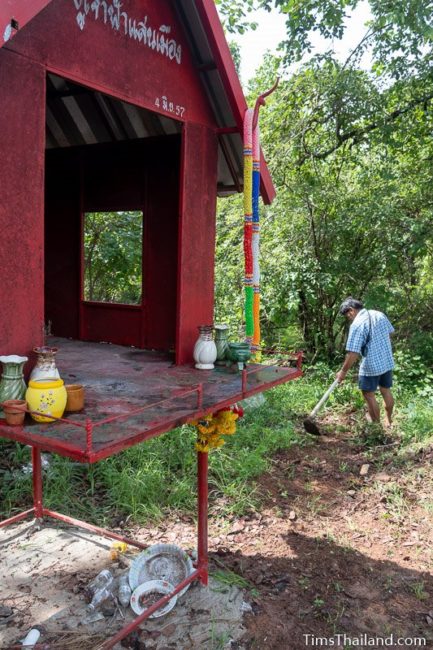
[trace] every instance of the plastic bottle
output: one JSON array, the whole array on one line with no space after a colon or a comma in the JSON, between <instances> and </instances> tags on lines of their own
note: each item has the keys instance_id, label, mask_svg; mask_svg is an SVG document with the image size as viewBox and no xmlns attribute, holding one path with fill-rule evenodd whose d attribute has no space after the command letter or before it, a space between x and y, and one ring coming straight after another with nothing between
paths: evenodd
<instances>
[{"instance_id":1,"label":"plastic bottle","mask_svg":"<svg viewBox=\"0 0 433 650\"><path fill-rule=\"evenodd\" d=\"M104 569L88 584L85 590L86 599L89 603L93 598L96 593L97 592L111 585L113 581L113 575L108 569Z\"/></svg>"},{"instance_id":2,"label":"plastic bottle","mask_svg":"<svg viewBox=\"0 0 433 650\"><path fill-rule=\"evenodd\" d=\"M89 603L88 607L89 611L93 611L102 603L109 598L113 598L113 594L111 588L111 582L109 585L101 588L95 592L91 602Z\"/></svg>"},{"instance_id":3,"label":"plastic bottle","mask_svg":"<svg viewBox=\"0 0 433 650\"><path fill-rule=\"evenodd\" d=\"M99 589L110 584L113 580L113 575L110 570L104 569L91 581L87 587L88 590L94 593Z\"/></svg>"},{"instance_id":4,"label":"plastic bottle","mask_svg":"<svg viewBox=\"0 0 433 650\"><path fill-rule=\"evenodd\" d=\"M118 598L121 605L125 607L129 605L131 597L132 591L130 587L127 575L122 575L119 580Z\"/></svg>"}]
</instances>

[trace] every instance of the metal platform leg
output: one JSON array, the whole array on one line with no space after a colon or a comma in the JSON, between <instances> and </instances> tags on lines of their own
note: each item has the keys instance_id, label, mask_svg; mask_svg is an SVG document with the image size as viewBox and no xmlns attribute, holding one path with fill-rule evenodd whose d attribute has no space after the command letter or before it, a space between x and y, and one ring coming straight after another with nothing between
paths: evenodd
<instances>
[{"instance_id":1,"label":"metal platform leg","mask_svg":"<svg viewBox=\"0 0 433 650\"><path fill-rule=\"evenodd\" d=\"M38 523L42 522L43 513L42 488L42 476L41 453L39 447L32 446L32 457L33 479L33 497L35 517Z\"/></svg>"},{"instance_id":2,"label":"metal platform leg","mask_svg":"<svg viewBox=\"0 0 433 650\"><path fill-rule=\"evenodd\" d=\"M200 572L200 579L202 584L207 586L208 582L208 453L197 452L198 506L198 547L197 568Z\"/></svg>"}]
</instances>

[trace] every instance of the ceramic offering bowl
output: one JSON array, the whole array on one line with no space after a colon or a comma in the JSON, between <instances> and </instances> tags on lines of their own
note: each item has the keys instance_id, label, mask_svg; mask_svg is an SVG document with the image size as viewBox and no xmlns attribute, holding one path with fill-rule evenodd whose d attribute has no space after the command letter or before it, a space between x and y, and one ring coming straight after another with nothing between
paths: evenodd
<instances>
[{"instance_id":1,"label":"ceramic offering bowl","mask_svg":"<svg viewBox=\"0 0 433 650\"><path fill-rule=\"evenodd\" d=\"M236 342L234 343L229 343L228 346L227 356L229 360L235 363L238 363L239 369L243 369L245 363L250 359L251 355L250 347L248 343L244 342Z\"/></svg>"}]
</instances>

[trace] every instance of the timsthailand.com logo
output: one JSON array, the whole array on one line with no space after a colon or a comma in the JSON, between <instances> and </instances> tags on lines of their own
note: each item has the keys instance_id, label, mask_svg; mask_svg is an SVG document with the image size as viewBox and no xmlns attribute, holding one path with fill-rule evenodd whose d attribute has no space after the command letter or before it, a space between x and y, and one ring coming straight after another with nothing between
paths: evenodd
<instances>
[{"instance_id":1,"label":"timsthailand.com logo","mask_svg":"<svg viewBox=\"0 0 433 650\"><path fill-rule=\"evenodd\" d=\"M365 634L353 637L343 633L337 634L331 637L322 637L311 634L303 634L306 647L325 647L343 648L347 650L351 648L379 648L383 647L396 648L417 648L426 647L426 639L422 637L399 637L392 634L385 637L369 636Z\"/></svg>"}]
</instances>

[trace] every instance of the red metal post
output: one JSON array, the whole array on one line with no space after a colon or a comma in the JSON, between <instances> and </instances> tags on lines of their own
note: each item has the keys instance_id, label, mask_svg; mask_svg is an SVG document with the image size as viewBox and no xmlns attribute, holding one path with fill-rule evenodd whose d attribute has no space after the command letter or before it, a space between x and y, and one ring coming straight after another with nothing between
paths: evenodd
<instances>
[{"instance_id":1,"label":"red metal post","mask_svg":"<svg viewBox=\"0 0 433 650\"><path fill-rule=\"evenodd\" d=\"M118 540L139 548L147 548L149 544L139 542L132 539L105 529L57 512L44 508L43 513L44 516L49 516L55 519L57 519L65 523L85 529L108 538Z\"/></svg>"},{"instance_id":2,"label":"red metal post","mask_svg":"<svg viewBox=\"0 0 433 650\"><path fill-rule=\"evenodd\" d=\"M242 397L245 397L245 395L247 391L247 375L248 373L246 367L244 367L242 371L242 377L241 375L242 381Z\"/></svg>"},{"instance_id":3,"label":"red metal post","mask_svg":"<svg viewBox=\"0 0 433 650\"><path fill-rule=\"evenodd\" d=\"M87 453L90 453L92 449L92 439L93 425L91 420L87 419L86 422L86 449Z\"/></svg>"},{"instance_id":4,"label":"red metal post","mask_svg":"<svg viewBox=\"0 0 433 650\"><path fill-rule=\"evenodd\" d=\"M201 383L197 385L197 409L201 409L203 404L203 384Z\"/></svg>"},{"instance_id":5,"label":"red metal post","mask_svg":"<svg viewBox=\"0 0 433 650\"><path fill-rule=\"evenodd\" d=\"M197 452L197 465L198 471L197 475L198 485L198 550L197 567L200 572L200 579L202 584L206 586L208 583L208 453L201 452Z\"/></svg>"},{"instance_id":6,"label":"red metal post","mask_svg":"<svg viewBox=\"0 0 433 650\"><path fill-rule=\"evenodd\" d=\"M175 587L172 592L171 592L157 601L131 622L124 627L114 636L103 643L102 646L98 646L99 650L111 650L116 644L127 636L154 612L171 600L172 597L180 592L186 585L191 583L199 577L199 571L195 571Z\"/></svg>"},{"instance_id":7,"label":"red metal post","mask_svg":"<svg viewBox=\"0 0 433 650\"><path fill-rule=\"evenodd\" d=\"M38 447L32 446L32 457L33 479L33 490L34 510L36 519L41 519L43 516L42 487L42 479L41 456L40 448Z\"/></svg>"},{"instance_id":8,"label":"red metal post","mask_svg":"<svg viewBox=\"0 0 433 650\"><path fill-rule=\"evenodd\" d=\"M28 510L20 513L19 514L7 519L0 522L0 528L7 526L13 523L16 523L26 518L34 513L35 510L36 509L32 508Z\"/></svg>"}]
</instances>

